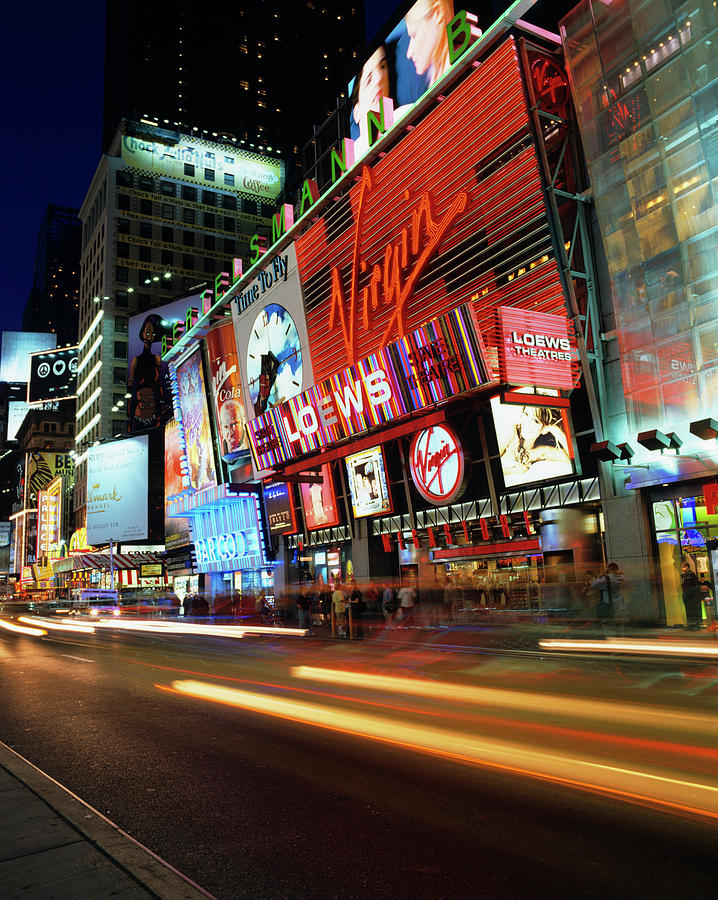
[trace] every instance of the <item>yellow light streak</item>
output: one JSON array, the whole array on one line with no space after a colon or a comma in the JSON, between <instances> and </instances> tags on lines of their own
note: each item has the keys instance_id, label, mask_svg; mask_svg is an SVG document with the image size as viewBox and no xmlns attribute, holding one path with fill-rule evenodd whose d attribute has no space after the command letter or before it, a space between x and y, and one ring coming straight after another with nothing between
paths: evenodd
<instances>
[{"instance_id":1,"label":"yellow light streak","mask_svg":"<svg viewBox=\"0 0 718 900\"><path fill-rule=\"evenodd\" d=\"M22 616L18 618L18 620L31 625L37 623L50 630L67 631L72 631L84 633L94 634L95 630L93 627L74 622L60 622L38 618L34 618Z\"/></svg>"},{"instance_id":2,"label":"yellow light streak","mask_svg":"<svg viewBox=\"0 0 718 900\"><path fill-rule=\"evenodd\" d=\"M2 627L9 631L35 636L41 636L46 634L47 632L41 629L32 627L20 626L6 620L0 619L0 627Z\"/></svg>"},{"instance_id":3,"label":"yellow light streak","mask_svg":"<svg viewBox=\"0 0 718 900\"><path fill-rule=\"evenodd\" d=\"M546 752L520 743L490 738L468 736L459 732L412 724L359 712L355 709L346 710L189 680L172 681L171 688L157 684L157 688L254 712L442 757L457 762L481 766L606 794L625 800L653 805L718 820L718 786L666 776L654 771L613 766L596 760Z\"/></svg>"},{"instance_id":4,"label":"yellow light streak","mask_svg":"<svg viewBox=\"0 0 718 900\"><path fill-rule=\"evenodd\" d=\"M341 670L334 670L305 666L297 666L290 669L292 677L333 684L385 691L406 695L418 696L450 702L465 703L531 713L554 715L564 719L569 716L592 720L628 723L634 725L642 723L652 727L663 725L694 735L699 730L718 735L718 717L699 713L659 709L645 705L624 703L620 705L607 701L508 689L480 687L447 682L385 676Z\"/></svg>"},{"instance_id":5,"label":"yellow light streak","mask_svg":"<svg viewBox=\"0 0 718 900\"><path fill-rule=\"evenodd\" d=\"M686 641L677 641L673 643L651 640L640 641L627 639L609 638L601 641L550 639L540 641L539 645L544 649L565 650L588 650L598 652L608 652L613 653L620 652L657 654L673 656L697 656L718 658L718 644L690 643Z\"/></svg>"}]
</instances>

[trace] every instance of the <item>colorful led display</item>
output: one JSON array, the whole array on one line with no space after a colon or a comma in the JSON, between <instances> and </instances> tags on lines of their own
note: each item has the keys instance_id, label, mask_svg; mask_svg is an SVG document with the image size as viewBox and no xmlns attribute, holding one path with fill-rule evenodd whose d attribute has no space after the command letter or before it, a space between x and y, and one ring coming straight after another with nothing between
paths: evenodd
<instances>
[{"instance_id":1,"label":"colorful led display","mask_svg":"<svg viewBox=\"0 0 718 900\"><path fill-rule=\"evenodd\" d=\"M390 493L386 473L382 446L368 448L345 458L354 518L387 513L392 509Z\"/></svg>"},{"instance_id":2,"label":"colorful led display","mask_svg":"<svg viewBox=\"0 0 718 900\"><path fill-rule=\"evenodd\" d=\"M293 504L292 499L291 484L280 482L264 486L264 504L269 532L272 535L281 535L293 533L297 531Z\"/></svg>"},{"instance_id":3,"label":"colorful led display","mask_svg":"<svg viewBox=\"0 0 718 900\"><path fill-rule=\"evenodd\" d=\"M201 350L199 345L181 362L176 366L177 393L175 410L182 435L190 485L196 492L217 484L213 447Z\"/></svg>"},{"instance_id":4,"label":"colorful led display","mask_svg":"<svg viewBox=\"0 0 718 900\"><path fill-rule=\"evenodd\" d=\"M249 433L257 468L266 469L459 395L487 383L490 377L470 305L465 305L423 325L401 339L377 351L356 365L348 367L299 395L249 422Z\"/></svg>"},{"instance_id":5,"label":"colorful led display","mask_svg":"<svg viewBox=\"0 0 718 900\"><path fill-rule=\"evenodd\" d=\"M320 382L417 328L421 323L471 301L487 344L495 344L495 310L501 306L516 306L559 315L565 311L564 289L556 262L517 48L509 38L375 165L364 167L346 195L327 207L326 211L296 242L315 380Z\"/></svg>"},{"instance_id":6,"label":"colorful led display","mask_svg":"<svg viewBox=\"0 0 718 900\"><path fill-rule=\"evenodd\" d=\"M324 464L321 468L322 483L300 483L300 488L306 525L309 531L338 525L340 521L332 477L330 464Z\"/></svg>"},{"instance_id":7,"label":"colorful led display","mask_svg":"<svg viewBox=\"0 0 718 900\"><path fill-rule=\"evenodd\" d=\"M172 418L165 426L165 467L164 472L165 494L165 545L167 549L183 546L190 543L189 524L185 517L170 517L169 512L170 499L184 492L188 482L187 474L183 473L182 460L182 448L179 431L176 420Z\"/></svg>"}]
</instances>

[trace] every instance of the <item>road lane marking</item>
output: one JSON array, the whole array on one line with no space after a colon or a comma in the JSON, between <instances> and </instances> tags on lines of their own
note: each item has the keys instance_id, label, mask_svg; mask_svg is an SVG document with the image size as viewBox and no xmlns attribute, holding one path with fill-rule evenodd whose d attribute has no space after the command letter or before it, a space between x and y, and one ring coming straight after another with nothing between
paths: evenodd
<instances>
[{"instance_id":1,"label":"road lane marking","mask_svg":"<svg viewBox=\"0 0 718 900\"><path fill-rule=\"evenodd\" d=\"M81 657L65 654L61 654L63 657L72 659L89 663L91 663L95 662L95 660L83 658Z\"/></svg>"}]
</instances>

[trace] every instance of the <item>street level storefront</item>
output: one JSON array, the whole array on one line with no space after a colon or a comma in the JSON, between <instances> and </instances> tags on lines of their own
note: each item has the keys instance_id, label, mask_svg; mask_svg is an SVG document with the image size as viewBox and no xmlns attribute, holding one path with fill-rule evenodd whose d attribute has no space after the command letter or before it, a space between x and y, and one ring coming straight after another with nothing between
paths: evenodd
<instances>
[{"instance_id":1,"label":"street level storefront","mask_svg":"<svg viewBox=\"0 0 718 900\"><path fill-rule=\"evenodd\" d=\"M129 600L144 587L150 595L157 591L161 594L166 587L161 558L157 552L129 550L124 552L120 550L116 552L98 552L74 553L53 563L57 599L70 600L73 592L92 587L110 590L119 590L124 599ZM153 581L158 580L162 583L144 584L143 567L152 567L152 571L160 570L160 576L153 576Z\"/></svg>"}]
</instances>

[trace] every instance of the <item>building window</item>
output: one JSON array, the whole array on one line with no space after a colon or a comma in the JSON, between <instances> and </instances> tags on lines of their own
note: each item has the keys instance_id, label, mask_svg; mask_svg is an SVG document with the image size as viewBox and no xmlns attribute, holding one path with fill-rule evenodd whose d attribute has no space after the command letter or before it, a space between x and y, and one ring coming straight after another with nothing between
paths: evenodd
<instances>
[{"instance_id":1,"label":"building window","mask_svg":"<svg viewBox=\"0 0 718 900\"><path fill-rule=\"evenodd\" d=\"M182 268L189 270L193 270L195 267L195 260L194 255L190 254L182 254Z\"/></svg>"},{"instance_id":2,"label":"building window","mask_svg":"<svg viewBox=\"0 0 718 900\"><path fill-rule=\"evenodd\" d=\"M151 223L141 222L139 228L140 237L147 239L151 239L153 236L153 231Z\"/></svg>"},{"instance_id":3,"label":"building window","mask_svg":"<svg viewBox=\"0 0 718 900\"><path fill-rule=\"evenodd\" d=\"M203 221L206 228L216 228L216 218L215 214L211 213L204 213Z\"/></svg>"},{"instance_id":4,"label":"building window","mask_svg":"<svg viewBox=\"0 0 718 900\"><path fill-rule=\"evenodd\" d=\"M222 205L225 209L230 210L237 210L237 199L235 196L227 195L223 195L222 201Z\"/></svg>"},{"instance_id":5,"label":"building window","mask_svg":"<svg viewBox=\"0 0 718 900\"><path fill-rule=\"evenodd\" d=\"M148 176L140 175L138 179L139 188L148 191L153 192L155 187L153 178Z\"/></svg>"},{"instance_id":6,"label":"building window","mask_svg":"<svg viewBox=\"0 0 718 900\"><path fill-rule=\"evenodd\" d=\"M223 244L223 250L224 254L228 256L233 257L235 252L235 247L233 239L224 239Z\"/></svg>"},{"instance_id":7,"label":"building window","mask_svg":"<svg viewBox=\"0 0 718 900\"><path fill-rule=\"evenodd\" d=\"M123 210L129 211L131 208L131 201L129 195L119 193L117 197L117 205L118 209Z\"/></svg>"},{"instance_id":8,"label":"building window","mask_svg":"<svg viewBox=\"0 0 718 900\"><path fill-rule=\"evenodd\" d=\"M118 359L127 359L127 343L123 341L114 341L114 357Z\"/></svg>"},{"instance_id":9,"label":"building window","mask_svg":"<svg viewBox=\"0 0 718 900\"><path fill-rule=\"evenodd\" d=\"M151 200L147 199L140 199L140 210L141 214L151 216L153 213L153 204Z\"/></svg>"},{"instance_id":10,"label":"building window","mask_svg":"<svg viewBox=\"0 0 718 900\"><path fill-rule=\"evenodd\" d=\"M162 204L162 217L166 219L174 219L174 206L167 204Z\"/></svg>"},{"instance_id":11,"label":"building window","mask_svg":"<svg viewBox=\"0 0 718 900\"><path fill-rule=\"evenodd\" d=\"M126 420L112 420L112 434L115 435L124 434L126 430Z\"/></svg>"},{"instance_id":12,"label":"building window","mask_svg":"<svg viewBox=\"0 0 718 900\"><path fill-rule=\"evenodd\" d=\"M128 283L128 268L125 266L116 266L116 271L115 280L120 283Z\"/></svg>"},{"instance_id":13,"label":"building window","mask_svg":"<svg viewBox=\"0 0 718 900\"><path fill-rule=\"evenodd\" d=\"M195 187L184 185L182 185L181 190L181 196L183 200L195 202L197 199L197 190Z\"/></svg>"},{"instance_id":14,"label":"building window","mask_svg":"<svg viewBox=\"0 0 718 900\"><path fill-rule=\"evenodd\" d=\"M118 242L117 247L117 254L118 258L123 258L128 259L130 256L129 248L129 244L125 242Z\"/></svg>"},{"instance_id":15,"label":"building window","mask_svg":"<svg viewBox=\"0 0 718 900\"><path fill-rule=\"evenodd\" d=\"M224 230L233 233L235 232L235 220L231 217L224 216Z\"/></svg>"},{"instance_id":16,"label":"building window","mask_svg":"<svg viewBox=\"0 0 718 900\"><path fill-rule=\"evenodd\" d=\"M161 180L160 183L160 191L162 195L175 198L176 194L176 187L174 183L169 181Z\"/></svg>"},{"instance_id":17,"label":"building window","mask_svg":"<svg viewBox=\"0 0 718 900\"><path fill-rule=\"evenodd\" d=\"M206 181L215 182L215 169L204 168L204 176Z\"/></svg>"},{"instance_id":18,"label":"building window","mask_svg":"<svg viewBox=\"0 0 718 900\"><path fill-rule=\"evenodd\" d=\"M233 173L228 173L224 172L224 184L227 186L234 186L235 181Z\"/></svg>"},{"instance_id":19,"label":"building window","mask_svg":"<svg viewBox=\"0 0 718 900\"><path fill-rule=\"evenodd\" d=\"M130 225L129 220L121 218L117 220L117 228L118 234L130 234Z\"/></svg>"},{"instance_id":20,"label":"building window","mask_svg":"<svg viewBox=\"0 0 718 900\"><path fill-rule=\"evenodd\" d=\"M128 321L126 317L120 316L116 316L115 321L115 332L121 334L128 334Z\"/></svg>"},{"instance_id":21,"label":"building window","mask_svg":"<svg viewBox=\"0 0 718 900\"><path fill-rule=\"evenodd\" d=\"M140 261L145 262L152 262L151 251L151 247L141 246L139 248L139 257Z\"/></svg>"},{"instance_id":22,"label":"building window","mask_svg":"<svg viewBox=\"0 0 718 900\"><path fill-rule=\"evenodd\" d=\"M213 206L217 205L217 199L218 195L213 191L207 190L202 191L202 202L207 205Z\"/></svg>"},{"instance_id":23,"label":"building window","mask_svg":"<svg viewBox=\"0 0 718 900\"><path fill-rule=\"evenodd\" d=\"M213 275L217 266L217 261L210 257L204 257L204 272L208 274Z\"/></svg>"},{"instance_id":24,"label":"building window","mask_svg":"<svg viewBox=\"0 0 718 900\"><path fill-rule=\"evenodd\" d=\"M193 209L187 208L183 208L182 213L182 221L187 224L194 224L195 220L195 213Z\"/></svg>"},{"instance_id":25,"label":"building window","mask_svg":"<svg viewBox=\"0 0 718 900\"><path fill-rule=\"evenodd\" d=\"M151 304L151 298L149 294L143 293L138 293L138 311L143 312L149 309Z\"/></svg>"},{"instance_id":26,"label":"building window","mask_svg":"<svg viewBox=\"0 0 718 900\"><path fill-rule=\"evenodd\" d=\"M172 251L168 250L161 250L161 261L162 265L170 267L173 265L173 255Z\"/></svg>"},{"instance_id":27,"label":"building window","mask_svg":"<svg viewBox=\"0 0 718 900\"><path fill-rule=\"evenodd\" d=\"M194 232L186 231L183 234L183 245L189 247L195 247L195 236Z\"/></svg>"},{"instance_id":28,"label":"building window","mask_svg":"<svg viewBox=\"0 0 718 900\"><path fill-rule=\"evenodd\" d=\"M162 241L166 243L173 243L174 239L173 228L168 226L162 226Z\"/></svg>"},{"instance_id":29,"label":"building window","mask_svg":"<svg viewBox=\"0 0 718 900\"><path fill-rule=\"evenodd\" d=\"M128 292L124 290L120 290L116 292L115 301L117 307L125 309L128 308L128 304L129 298Z\"/></svg>"},{"instance_id":30,"label":"building window","mask_svg":"<svg viewBox=\"0 0 718 900\"><path fill-rule=\"evenodd\" d=\"M195 165L188 163L184 163L184 175L187 176L194 177L195 173Z\"/></svg>"},{"instance_id":31,"label":"building window","mask_svg":"<svg viewBox=\"0 0 718 900\"><path fill-rule=\"evenodd\" d=\"M204 246L206 250L215 251L215 240L214 236L210 235L205 235L204 240Z\"/></svg>"},{"instance_id":32,"label":"building window","mask_svg":"<svg viewBox=\"0 0 718 900\"><path fill-rule=\"evenodd\" d=\"M133 183L132 173L124 171L118 170L116 173L116 185L124 187L132 187Z\"/></svg>"},{"instance_id":33,"label":"building window","mask_svg":"<svg viewBox=\"0 0 718 900\"><path fill-rule=\"evenodd\" d=\"M233 157L225 156L223 161L227 164L233 165L235 161Z\"/></svg>"}]
</instances>

